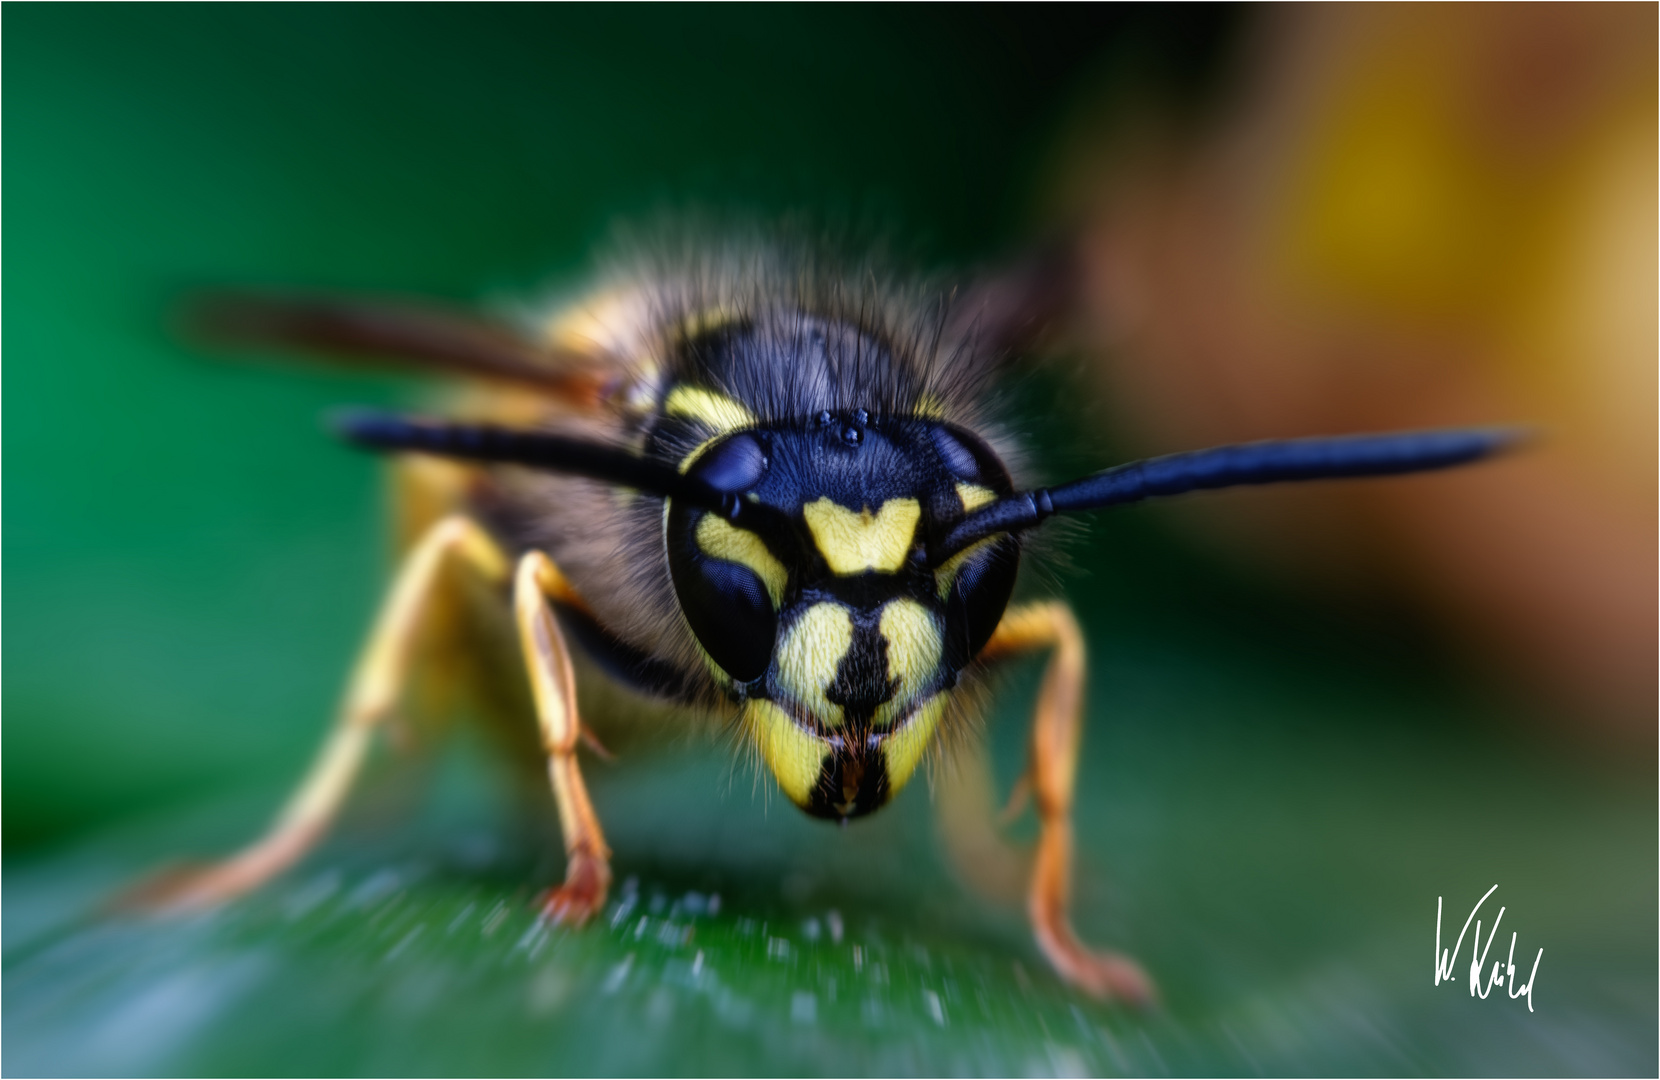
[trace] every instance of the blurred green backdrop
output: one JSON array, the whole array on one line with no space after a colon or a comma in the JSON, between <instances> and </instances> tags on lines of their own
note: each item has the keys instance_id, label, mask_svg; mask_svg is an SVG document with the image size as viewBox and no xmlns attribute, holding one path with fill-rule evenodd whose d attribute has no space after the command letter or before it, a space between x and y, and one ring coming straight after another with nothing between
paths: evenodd
<instances>
[{"instance_id":1,"label":"blurred green backdrop","mask_svg":"<svg viewBox=\"0 0 1660 1080\"><path fill-rule=\"evenodd\" d=\"M331 404L395 401L410 388L390 378L204 362L169 334L168 305L192 284L261 283L424 294L469 302L578 278L615 221L701 204L874 221L926 266L989 260L1031 239L1051 141L1082 92L1148 96L1184 112L1200 108L1240 29L1237 15L1204 10L327 8L13 8L5 47L10 197L5 529L5 1068L11 1072L1537 1072L1655 1071L1655 784L1651 761L1622 766L1521 737L1518 706L1450 671L1405 614L1345 611L1229 576L1172 538L1155 508L1094 523L1053 580L1077 598L1096 661L1080 819L1079 928L1141 957L1164 986L1165 1008L1139 1016L1083 1002L1056 985L1027 941L1022 916L966 894L933 851L923 788L864 829L830 831L751 794L721 745L678 744L593 780L626 879L605 926L548 935L529 922L527 896L559 868L493 813L485 769L444 769L418 824L354 828L276 889L207 921L157 926L100 920L91 909L110 888L166 856L223 849L256 830L315 745L387 570L376 465L324 438L315 418ZM1453 924L1495 880L1526 954L1545 946L1535 1012L1430 982L1434 898L1445 894ZM1060 473L1098 466L1113 444L1082 404L1040 379L1025 387L1043 461ZM991 731L1005 784L1017 770L1032 671L1000 697Z\"/></svg>"}]
</instances>

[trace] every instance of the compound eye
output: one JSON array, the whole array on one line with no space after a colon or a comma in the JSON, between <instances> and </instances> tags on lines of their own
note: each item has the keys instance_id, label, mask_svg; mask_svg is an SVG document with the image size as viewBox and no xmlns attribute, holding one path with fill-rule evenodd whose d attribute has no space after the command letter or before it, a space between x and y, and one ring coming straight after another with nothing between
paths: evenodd
<instances>
[{"instance_id":1,"label":"compound eye","mask_svg":"<svg viewBox=\"0 0 1660 1080\"><path fill-rule=\"evenodd\" d=\"M686 583L677 577L675 583L687 621L708 655L737 682L751 682L764 674L770 663L778 622L768 594L758 576L747 568L717 559L701 558Z\"/></svg>"},{"instance_id":2,"label":"compound eye","mask_svg":"<svg viewBox=\"0 0 1660 1080\"><path fill-rule=\"evenodd\" d=\"M1018 541L1010 537L1004 537L967 558L958 570L947 606L948 640L946 662L959 670L975 657L990 639L1005 611L1015 583L1019 560Z\"/></svg>"},{"instance_id":3,"label":"compound eye","mask_svg":"<svg viewBox=\"0 0 1660 1080\"><path fill-rule=\"evenodd\" d=\"M736 682L746 683L762 677L770 666L778 625L774 592L782 588L784 571L757 536L735 528L714 515L672 507L668 527L669 566L676 596L687 623L707 655Z\"/></svg>"}]
</instances>

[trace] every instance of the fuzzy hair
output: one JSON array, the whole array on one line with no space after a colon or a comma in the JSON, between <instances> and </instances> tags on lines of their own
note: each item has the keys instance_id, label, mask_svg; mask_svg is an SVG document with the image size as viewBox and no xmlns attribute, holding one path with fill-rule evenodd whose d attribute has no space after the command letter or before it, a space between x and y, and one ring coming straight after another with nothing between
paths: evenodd
<instances>
[{"instance_id":1,"label":"fuzzy hair","mask_svg":"<svg viewBox=\"0 0 1660 1080\"><path fill-rule=\"evenodd\" d=\"M559 308L520 308L520 318L530 333L555 337L571 324L583 325L582 341L614 375L601 410L576 410L551 401L536 423L547 430L642 450L668 387L684 384L708 388L743 404L763 424L798 421L824 410L844 413L861 408L879 416L931 415L978 434L1021 482L1018 449L995 418L993 386L1008 357L986 340L956 291L937 280L907 279L877 258L845 256L840 245L810 241L787 229L763 239L755 229L714 237L694 226L661 232L651 239L625 238L599 275L599 287ZM550 555L588 602L600 624L624 643L683 673L671 696L708 705L721 697L673 593L664 543L664 500L557 473L502 466L489 469L473 508L518 550L537 548ZM742 328L750 356L716 355L701 345L725 327ZM689 451L689 445L665 448L670 457ZM487 415L492 405L483 399L477 409Z\"/></svg>"}]
</instances>

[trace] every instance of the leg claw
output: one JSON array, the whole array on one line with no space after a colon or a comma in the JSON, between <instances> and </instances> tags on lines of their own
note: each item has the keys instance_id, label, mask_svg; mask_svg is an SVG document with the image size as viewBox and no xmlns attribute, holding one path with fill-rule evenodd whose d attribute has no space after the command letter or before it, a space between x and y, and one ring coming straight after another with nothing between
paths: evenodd
<instances>
[{"instance_id":1,"label":"leg claw","mask_svg":"<svg viewBox=\"0 0 1660 1080\"><path fill-rule=\"evenodd\" d=\"M606 899L611 875L604 861L582 855L571 855L564 883L543 893L538 902L544 917L554 924L581 925L602 909Z\"/></svg>"},{"instance_id":2,"label":"leg claw","mask_svg":"<svg viewBox=\"0 0 1660 1080\"><path fill-rule=\"evenodd\" d=\"M1117 1001L1136 1007L1151 1006L1157 999L1156 988L1141 966L1129 958L1110 953L1085 952L1073 958L1075 963L1066 974L1069 979L1086 992L1100 999Z\"/></svg>"},{"instance_id":3,"label":"leg claw","mask_svg":"<svg viewBox=\"0 0 1660 1080\"><path fill-rule=\"evenodd\" d=\"M1039 925L1036 936L1039 946L1063 980L1096 998L1113 1001L1136 1007L1150 1006L1158 1000L1156 987L1137 962L1120 954L1094 951L1079 941L1068 925Z\"/></svg>"},{"instance_id":4,"label":"leg claw","mask_svg":"<svg viewBox=\"0 0 1660 1080\"><path fill-rule=\"evenodd\" d=\"M166 867L130 884L104 902L102 909L112 914L135 915L153 915L175 913L214 906L214 896L220 891L215 889L211 865L176 865Z\"/></svg>"}]
</instances>

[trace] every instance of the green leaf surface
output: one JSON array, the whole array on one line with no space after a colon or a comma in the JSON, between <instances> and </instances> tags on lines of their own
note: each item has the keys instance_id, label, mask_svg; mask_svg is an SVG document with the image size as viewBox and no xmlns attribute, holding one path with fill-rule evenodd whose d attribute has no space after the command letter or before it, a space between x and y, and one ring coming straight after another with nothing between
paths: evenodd
<instances>
[{"instance_id":1,"label":"green leaf surface","mask_svg":"<svg viewBox=\"0 0 1660 1080\"><path fill-rule=\"evenodd\" d=\"M956 881L934 842L924 784L868 823L830 827L757 795L720 749L694 746L589 769L616 855L620 883L602 917L577 930L538 921L533 898L560 874L556 840L523 831L495 797L489 764L460 751L418 806L372 808L301 869L247 900L205 917L155 921L99 916L89 906L156 857L225 847L261 821L253 798L157 819L6 868L5 1056L7 1072L111 1074L1083 1074L1240 1073L1622 1074L1652 1071L1655 1027L1652 785L1589 774L1570 765L1376 717L1328 726L1331 693L1291 692L1251 676L1181 671L1172 656L1141 675L1109 662L1096 699L1081 799L1077 924L1088 939L1137 955L1161 983L1162 1005L1140 1012L1096 1003L1059 984L1029 940L1019 911L981 900ZM1454 984L1432 985L1436 897L1446 896L1445 946L1492 877L1522 971L1544 947L1533 1002L1467 993L1468 943ZM992 737L1000 759L1017 761L1029 671L1003 688Z\"/></svg>"}]
</instances>

